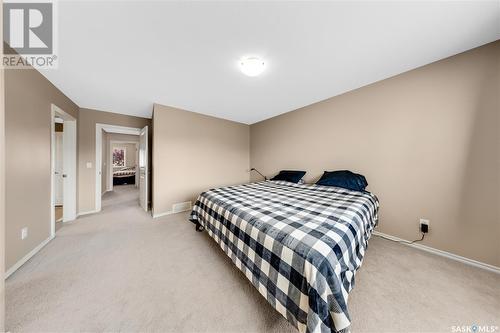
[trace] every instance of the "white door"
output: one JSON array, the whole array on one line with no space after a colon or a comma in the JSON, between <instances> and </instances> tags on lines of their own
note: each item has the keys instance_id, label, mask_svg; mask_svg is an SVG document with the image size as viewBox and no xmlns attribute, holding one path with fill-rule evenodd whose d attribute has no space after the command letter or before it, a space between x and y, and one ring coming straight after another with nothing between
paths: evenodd
<instances>
[{"instance_id":1,"label":"white door","mask_svg":"<svg viewBox=\"0 0 500 333\"><path fill-rule=\"evenodd\" d=\"M55 205L63 205L63 132L55 132L54 137L55 135L55 149L54 172L54 201Z\"/></svg>"},{"instance_id":2,"label":"white door","mask_svg":"<svg viewBox=\"0 0 500 333\"><path fill-rule=\"evenodd\" d=\"M139 193L140 206L146 211L148 211L148 126L146 126L140 131L139 152Z\"/></svg>"},{"instance_id":3,"label":"white door","mask_svg":"<svg viewBox=\"0 0 500 333\"><path fill-rule=\"evenodd\" d=\"M64 121L63 142L63 207L63 220L64 222L76 219L76 121Z\"/></svg>"},{"instance_id":4,"label":"white door","mask_svg":"<svg viewBox=\"0 0 500 333\"><path fill-rule=\"evenodd\" d=\"M135 187L138 188L139 186L139 172L136 170L139 170L139 143L136 143L135 147L136 153L136 161L134 166L136 171L135 176Z\"/></svg>"}]
</instances>

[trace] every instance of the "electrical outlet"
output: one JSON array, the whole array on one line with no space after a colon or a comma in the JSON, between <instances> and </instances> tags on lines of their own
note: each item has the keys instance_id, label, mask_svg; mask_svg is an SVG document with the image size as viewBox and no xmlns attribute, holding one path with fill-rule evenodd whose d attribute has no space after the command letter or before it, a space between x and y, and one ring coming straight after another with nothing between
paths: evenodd
<instances>
[{"instance_id":1,"label":"electrical outlet","mask_svg":"<svg viewBox=\"0 0 500 333\"><path fill-rule=\"evenodd\" d=\"M420 219L420 231L423 233L428 233L429 231L429 227L430 221L427 219Z\"/></svg>"},{"instance_id":2,"label":"electrical outlet","mask_svg":"<svg viewBox=\"0 0 500 333\"><path fill-rule=\"evenodd\" d=\"M21 239L23 240L28 237L28 227L25 227L21 229Z\"/></svg>"}]
</instances>

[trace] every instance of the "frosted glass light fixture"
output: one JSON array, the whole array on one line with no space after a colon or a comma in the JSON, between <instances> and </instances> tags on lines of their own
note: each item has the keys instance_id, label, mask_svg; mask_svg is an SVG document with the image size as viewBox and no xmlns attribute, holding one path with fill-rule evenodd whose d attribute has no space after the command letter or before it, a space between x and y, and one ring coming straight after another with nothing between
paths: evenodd
<instances>
[{"instance_id":1,"label":"frosted glass light fixture","mask_svg":"<svg viewBox=\"0 0 500 333\"><path fill-rule=\"evenodd\" d=\"M240 68L243 73L248 76L253 77L260 75L264 70L265 68L265 63L263 59L256 57L246 57L248 58L243 58L240 62Z\"/></svg>"}]
</instances>

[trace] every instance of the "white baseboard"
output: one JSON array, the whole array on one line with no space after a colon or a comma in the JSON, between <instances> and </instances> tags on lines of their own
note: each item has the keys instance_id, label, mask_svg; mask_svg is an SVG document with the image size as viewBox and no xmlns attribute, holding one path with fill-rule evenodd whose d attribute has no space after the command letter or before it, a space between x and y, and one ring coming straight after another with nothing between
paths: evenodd
<instances>
[{"instance_id":1,"label":"white baseboard","mask_svg":"<svg viewBox=\"0 0 500 333\"><path fill-rule=\"evenodd\" d=\"M36 247L32 250L9 269L6 271L5 275L5 279L6 279L11 275L25 263L30 259L37 253L55 237L52 235L41 243Z\"/></svg>"},{"instance_id":2,"label":"white baseboard","mask_svg":"<svg viewBox=\"0 0 500 333\"><path fill-rule=\"evenodd\" d=\"M77 215L77 217L90 214L98 213L100 211L96 210L93 210L89 211L79 212Z\"/></svg>"},{"instance_id":3,"label":"white baseboard","mask_svg":"<svg viewBox=\"0 0 500 333\"><path fill-rule=\"evenodd\" d=\"M416 243L411 244L401 243L402 244L421 250L464 263L469 265L490 271L495 273L500 274L500 267L495 266L464 257L448 252L437 249L431 247ZM400 241L407 242L409 241L393 236L376 231L373 231L373 235L377 235L391 239L395 241Z\"/></svg>"},{"instance_id":4,"label":"white baseboard","mask_svg":"<svg viewBox=\"0 0 500 333\"><path fill-rule=\"evenodd\" d=\"M159 213L153 213L152 216L154 218L158 218L160 217L169 215L174 214L172 211L165 211L167 212Z\"/></svg>"},{"instance_id":5,"label":"white baseboard","mask_svg":"<svg viewBox=\"0 0 500 333\"><path fill-rule=\"evenodd\" d=\"M189 211L192 209L190 208L188 209L174 212L172 211L168 211L161 213L153 213L152 216L154 218L158 218L164 216L175 214L176 214L184 212Z\"/></svg>"}]
</instances>

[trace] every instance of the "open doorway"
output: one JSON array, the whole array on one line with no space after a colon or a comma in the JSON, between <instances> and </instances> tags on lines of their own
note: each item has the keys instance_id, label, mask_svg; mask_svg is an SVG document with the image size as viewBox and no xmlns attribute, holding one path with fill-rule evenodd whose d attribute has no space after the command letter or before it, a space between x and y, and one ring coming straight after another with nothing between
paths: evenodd
<instances>
[{"instance_id":1,"label":"open doorway","mask_svg":"<svg viewBox=\"0 0 500 333\"><path fill-rule=\"evenodd\" d=\"M139 155L139 135L128 135L128 140L124 141L124 135L120 135L117 139L117 135L107 134L108 144L106 155L108 161L106 169L107 176L107 191L113 191L115 186L132 185L138 189L139 187L138 171ZM107 162L103 161L105 167ZM123 140L116 140L121 138Z\"/></svg>"},{"instance_id":2,"label":"open doorway","mask_svg":"<svg viewBox=\"0 0 500 333\"><path fill-rule=\"evenodd\" d=\"M57 114L54 119L55 124L54 143L55 147L54 158L54 193L55 227L55 232L62 226L63 216L63 195L64 191L63 180L64 173L63 166L63 147L64 119Z\"/></svg>"},{"instance_id":3,"label":"open doorway","mask_svg":"<svg viewBox=\"0 0 500 333\"><path fill-rule=\"evenodd\" d=\"M62 226L64 222L73 221L76 217L76 123L76 119L52 103L51 108L51 207L51 235L54 236L56 231Z\"/></svg>"},{"instance_id":4,"label":"open doorway","mask_svg":"<svg viewBox=\"0 0 500 333\"><path fill-rule=\"evenodd\" d=\"M103 205L105 206L111 203L119 202L120 197L130 200L130 198L137 198L133 201L142 207L145 211L149 211L148 196L148 165L147 126L144 128L135 128L103 124L96 124L96 211L100 211ZM141 158L141 156L146 156L146 158Z\"/></svg>"}]
</instances>

